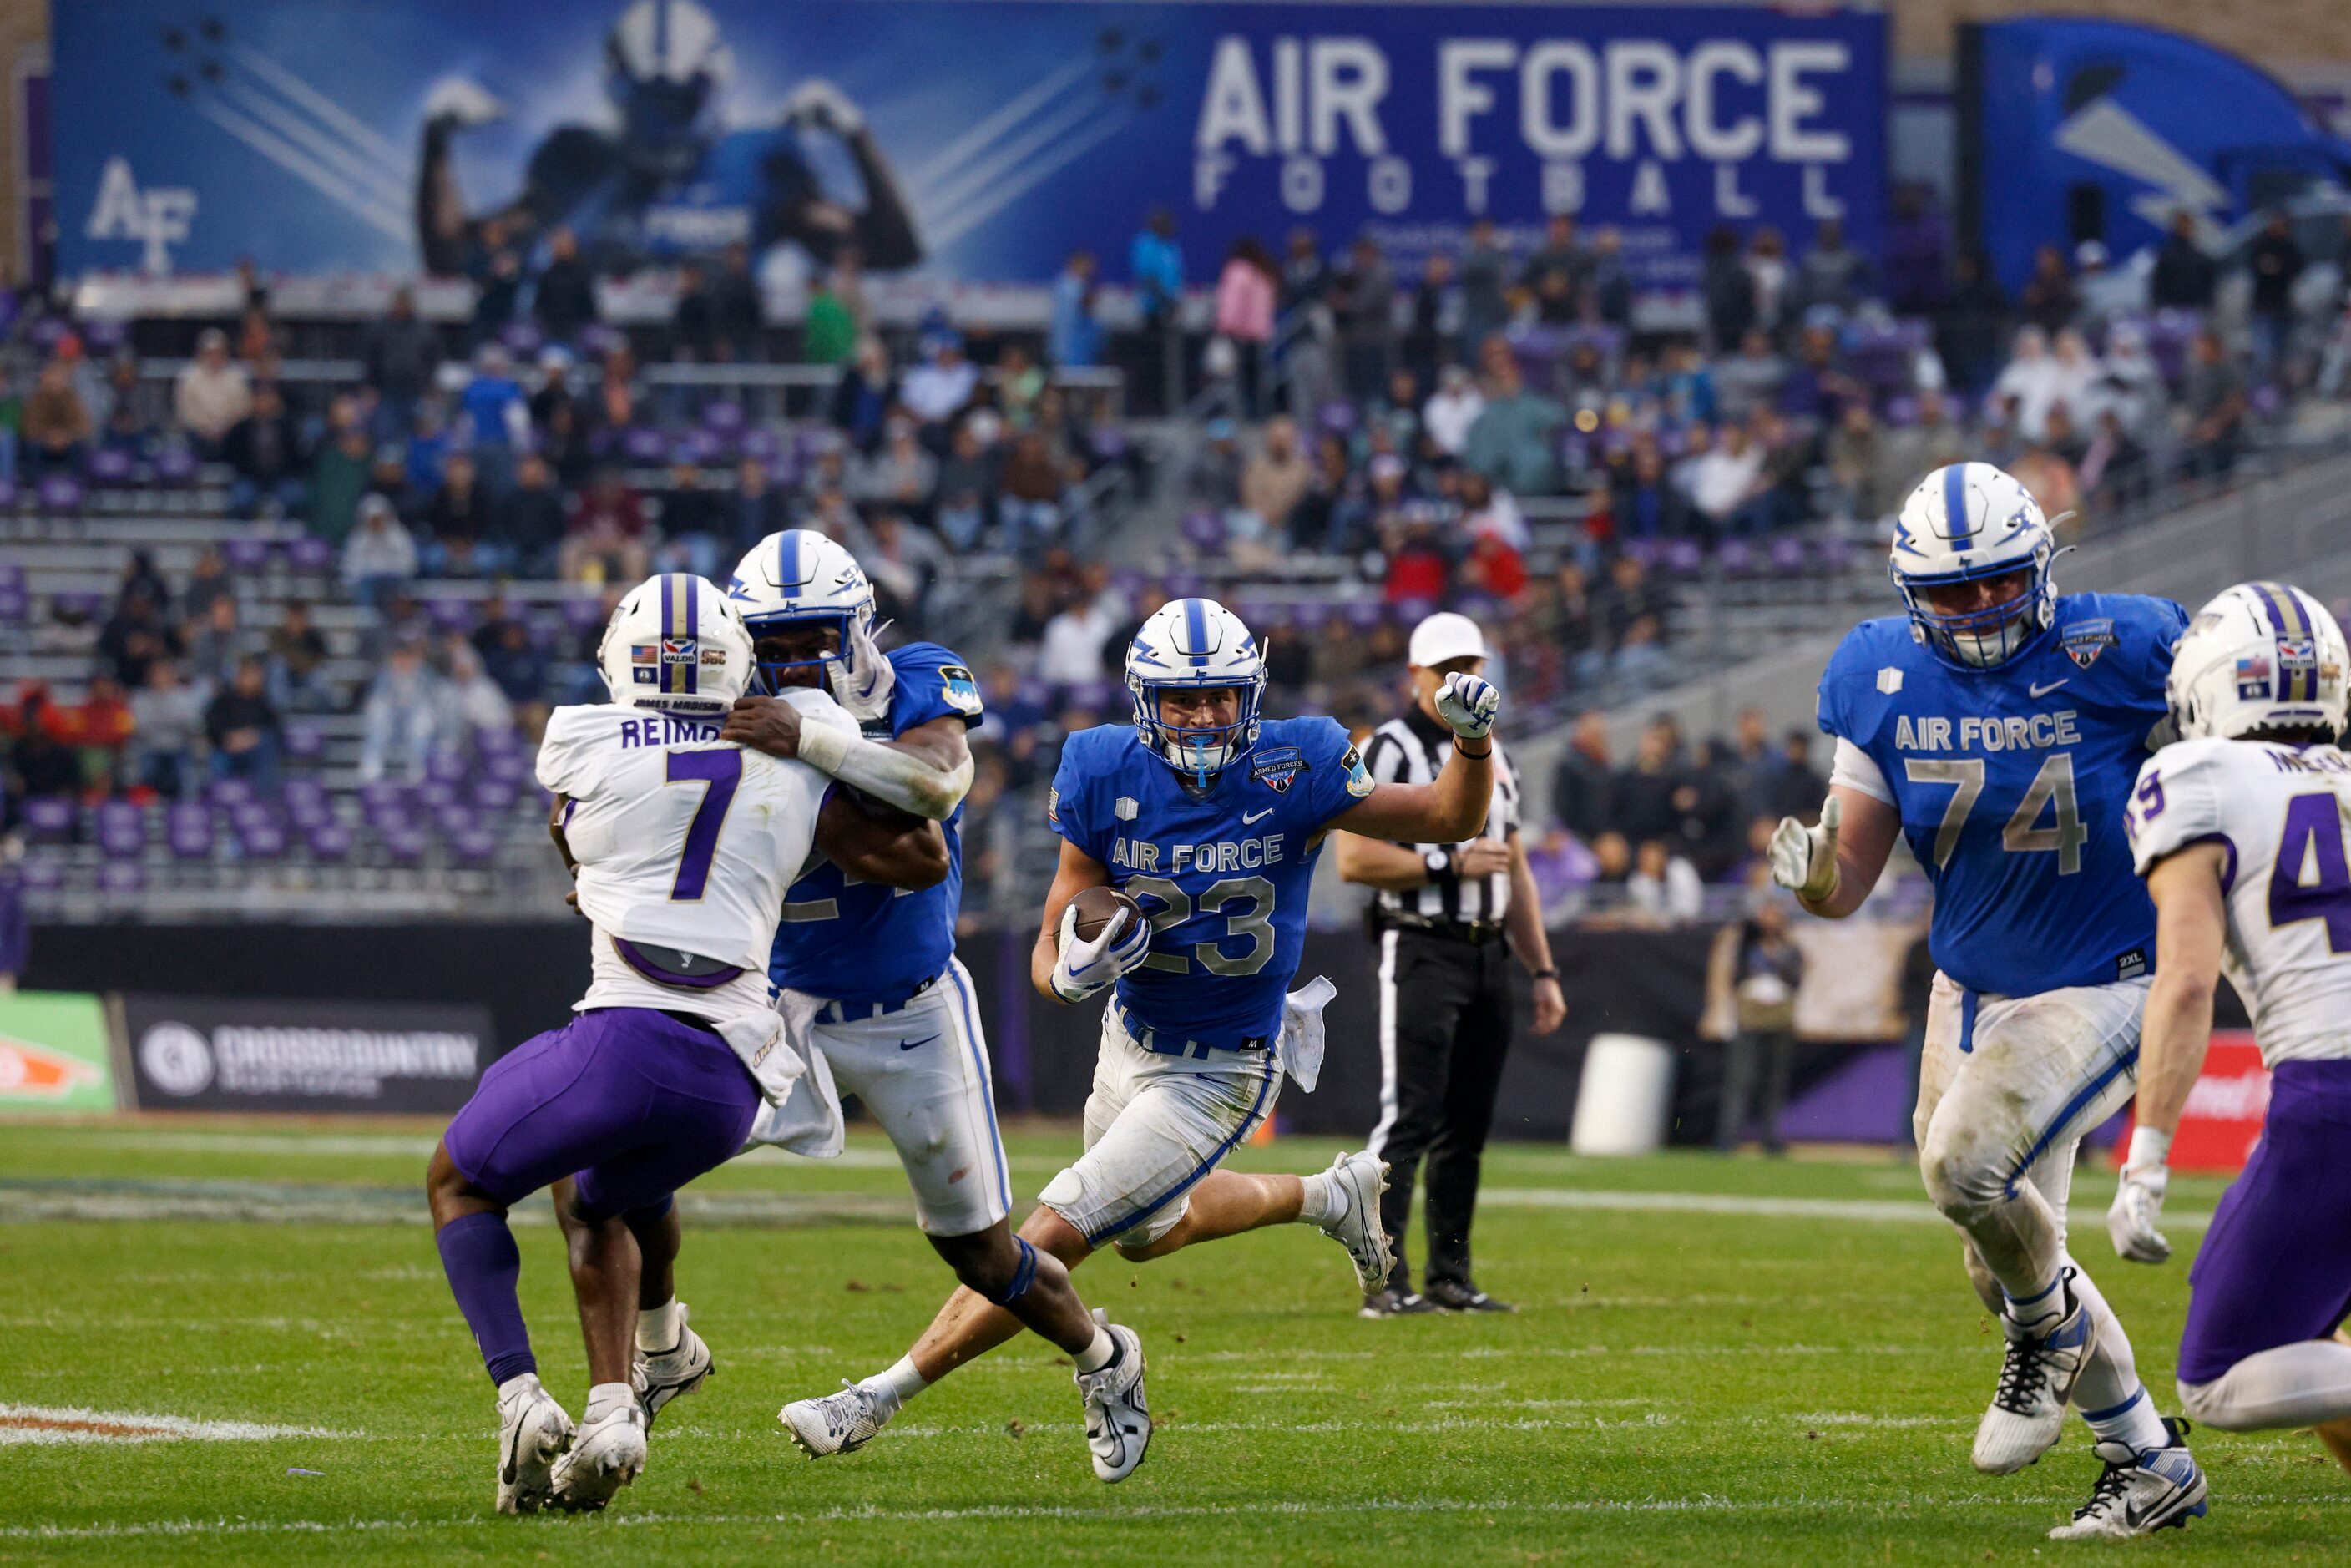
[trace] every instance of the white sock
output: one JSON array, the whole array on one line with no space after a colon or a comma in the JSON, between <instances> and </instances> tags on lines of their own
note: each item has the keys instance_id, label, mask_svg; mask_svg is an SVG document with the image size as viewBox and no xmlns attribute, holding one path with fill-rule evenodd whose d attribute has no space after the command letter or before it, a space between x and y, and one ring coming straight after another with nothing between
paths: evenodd
<instances>
[{"instance_id":1,"label":"white sock","mask_svg":"<svg viewBox=\"0 0 2351 1568\"><path fill-rule=\"evenodd\" d=\"M884 1371L861 1381L860 1386L876 1398L888 1414L894 1414L909 1400L927 1387L927 1381L915 1368L910 1357L904 1357Z\"/></svg>"},{"instance_id":2,"label":"white sock","mask_svg":"<svg viewBox=\"0 0 2351 1568\"><path fill-rule=\"evenodd\" d=\"M1350 1206L1345 1188L1334 1179L1332 1173L1326 1171L1301 1177L1302 1196L1299 1221L1325 1228L1345 1218Z\"/></svg>"},{"instance_id":3,"label":"white sock","mask_svg":"<svg viewBox=\"0 0 2351 1568\"><path fill-rule=\"evenodd\" d=\"M591 1424L603 1417L615 1408L634 1405L636 1401L635 1390L630 1382L597 1384L590 1390L583 1424Z\"/></svg>"},{"instance_id":4,"label":"white sock","mask_svg":"<svg viewBox=\"0 0 2351 1568\"><path fill-rule=\"evenodd\" d=\"M1100 1370L1116 1358L1119 1342L1103 1327L1096 1326L1092 1342L1073 1358L1076 1370L1083 1374L1090 1374Z\"/></svg>"},{"instance_id":5,"label":"white sock","mask_svg":"<svg viewBox=\"0 0 2351 1568\"><path fill-rule=\"evenodd\" d=\"M642 1353L659 1354L674 1350L682 1339L678 1301L674 1297L659 1307L648 1309L641 1308L635 1333L635 1344Z\"/></svg>"},{"instance_id":6,"label":"white sock","mask_svg":"<svg viewBox=\"0 0 2351 1568\"><path fill-rule=\"evenodd\" d=\"M2126 1442L2135 1454L2167 1446L2170 1440L2152 1401L2141 1386L2123 1404L2094 1418L2085 1411L2085 1419L2097 1440Z\"/></svg>"}]
</instances>

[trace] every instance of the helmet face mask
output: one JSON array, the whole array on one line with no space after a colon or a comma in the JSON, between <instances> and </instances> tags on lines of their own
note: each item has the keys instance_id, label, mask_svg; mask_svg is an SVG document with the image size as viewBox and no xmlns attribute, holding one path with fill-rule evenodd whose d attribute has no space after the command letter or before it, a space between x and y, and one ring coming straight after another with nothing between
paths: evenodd
<instances>
[{"instance_id":1,"label":"helmet face mask","mask_svg":"<svg viewBox=\"0 0 2351 1568\"><path fill-rule=\"evenodd\" d=\"M2023 485L1991 464L1964 463L1936 470L1913 489L1900 511L1888 563L1889 574L1907 610L1915 638L1944 664L1964 670L1993 669L2017 657L2054 622L2056 591L2050 568L2056 553L2050 526ZM1986 603L1981 591L1951 595L1936 591L2021 576L2020 591ZM1956 600L1959 609L1938 607Z\"/></svg>"},{"instance_id":2,"label":"helmet face mask","mask_svg":"<svg viewBox=\"0 0 2351 1568\"><path fill-rule=\"evenodd\" d=\"M2351 697L2351 655L2340 628L2325 607L2298 589L2271 581L2231 586L2200 609L2179 641L2167 684L2167 702L2180 738L2338 740L2346 730L2346 699Z\"/></svg>"},{"instance_id":3,"label":"helmet face mask","mask_svg":"<svg viewBox=\"0 0 2351 1568\"><path fill-rule=\"evenodd\" d=\"M1146 621L1129 647L1125 680L1133 697L1136 729L1147 749L1196 789L1205 789L1254 747L1260 729L1260 711L1267 676L1253 638L1237 616L1211 600L1188 599L1171 601ZM1213 692L1231 692L1230 719L1223 723L1171 723L1164 715L1163 698L1176 696L1181 706L1202 706L1196 699Z\"/></svg>"}]
</instances>

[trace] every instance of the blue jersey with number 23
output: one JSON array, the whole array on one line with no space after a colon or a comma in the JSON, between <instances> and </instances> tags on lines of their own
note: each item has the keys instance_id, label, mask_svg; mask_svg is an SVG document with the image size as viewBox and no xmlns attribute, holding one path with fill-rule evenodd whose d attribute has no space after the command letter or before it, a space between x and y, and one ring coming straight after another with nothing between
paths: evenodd
<instances>
[{"instance_id":1,"label":"blue jersey with number 23","mask_svg":"<svg viewBox=\"0 0 2351 1568\"><path fill-rule=\"evenodd\" d=\"M1196 793L1145 747L1131 725L1108 725L1073 734L1066 742L1049 803L1050 822L1063 838L1108 869L1111 883L1137 900L1155 927L1149 956L1118 984L1117 999L1134 1029L1155 1030L1162 1040L1229 1048L1278 1034L1283 999L1301 961L1313 868L1328 824L1371 792L1374 783L1344 730L1327 716L1264 721L1254 748Z\"/></svg>"}]
</instances>

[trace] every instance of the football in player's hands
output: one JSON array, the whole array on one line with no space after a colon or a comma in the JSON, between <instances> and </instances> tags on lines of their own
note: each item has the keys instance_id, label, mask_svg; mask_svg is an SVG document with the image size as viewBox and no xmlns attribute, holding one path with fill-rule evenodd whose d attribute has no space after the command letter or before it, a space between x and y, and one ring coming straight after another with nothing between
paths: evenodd
<instances>
[{"instance_id":1,"label":"football in player's hands","mask_svg":"<svg viewBox=\"0 0 2351 1568\"><path fill-rule=\"evenodd\" d=\"M1092 943L1102 937L1115 917L1123 910L1133 922L1141 923L1145 917L1138 904L1125 894L1106 884L1081 889L1071 901L1076 915L1071 934L1081 942ZM1120 936L1134 929L1132 925L1120 927Z\"/></svg>"},{"instance_id":2,"label":"football in player's hands","mask_svg":"<svg viewBox=\"0 0 2351 1568\"><path fill-rule=\"evenodd\" d=\"M1500 699L1498 689L1479 676L1457 672L1447 675L1434 700L1437 715L1458 737L1474 740L1489 735L1498 712Z\"/></svg>"}]
</instances>

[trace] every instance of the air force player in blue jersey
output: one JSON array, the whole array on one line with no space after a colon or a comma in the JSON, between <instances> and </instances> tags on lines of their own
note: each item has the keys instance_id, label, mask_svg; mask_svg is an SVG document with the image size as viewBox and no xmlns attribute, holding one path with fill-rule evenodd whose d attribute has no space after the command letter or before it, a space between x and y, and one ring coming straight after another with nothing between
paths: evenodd
<instances>
[{"instance_id":1,"label":"air force player in blue jersey","mask_svg":"<svg viewBox=\"0 0 2351 1568\"><path fill-rule=\"evenodd\" d=\"M2168 600L2054 591L2052 528L2017 480L1991 465L1969 462L1935 471L1910 494L1899 516L1889 570L1909 613L1858 625L1832 655L1819 688L1819 725L1837 739L1831 789L1816 827L1784 819L1772 841L1772 874L1816 915L1842 918L1865 901L1899 832L1935 889L1929 946L1936 964L1915 1128L1925 1184L1937 1207L1965 1233L1968 1273L2005 1331L2006 1357L1972 1451L1980 1470L2010 1474L2034 1461L2059 1439L2070 1399L2103 1444L2176 1479L2179 1507L2151 1511L2130 1534L2202 1513L2205 1485L2175 1426L2156 1414L2118 1320L2066 1249L2065 1207L2077 1140L2129 1102L2154 951L2154 909L2134 873L2123 814L2139 768L2167 716L2165 680L2187 616ZM2112 1478L2056 1536L2115 1533L2099 1500Z\"/></svg>"},{"instance_id":2,"label":"air force player in blue jersey","mask_svg":"<svg viewBox=\"0 0 2351 1568\"><path fill-rule=\"evenodd\" d=\"M1116 988L1103 1012L1100 1059L1084 1117L1085 1154L1047 1185L1020 1234L1040 1250L1073 1266L1106 1244L1134 1261L1276 1223L1311 1223L1346 1247L1364 1291L1382 1289L1392 1260L1376 1207L1384 1168L1368 1154L1342 1155L1327 1171L1304 1178L1222 1172L1219 1162L1271 1114L1284 1072L1311 1092L1320 1067L1325 980L1289 992L1301 957L1312 867L1332 827L1389 841L1458 842L1482 822L1493 790L1489 733L1499 697L1483 679L1456 673L1435 700L1456 747L1436 782L1422 786L1374 782L1343 730L1331 718L1261 719L1264 661L1240 619L1211 601L1185 598L1155 612L1130 643L1125 670L1135 721L1077 732L1065 744L1048 812L1063 841L1031 961L1031 983L1053 1000L1072 1004ZM928 1383L1014 1336L1019 1324L968 1288L956 1292L903 1364ZM1150 1439L1149 1414L1138 1399L1089 1436L1103 1479L1130 1472ZM1124 891L1146 915L1139 923L1123 910L1089 940L1077 937L1075 894L1105 884ZM894 1411L872 1379L833 1398L860 1404L876 1425Z\"/></svg>"},{"instance_id":3,"label":"air force player in blue jersey","mask_svg":"<svg viewBox=\"0 0 2351 1568\"><path fill-rule=\"evenodd\" d=\"M808 764L883 807L938 824L948 869L939 883L914 892L852 879L828 862L802 875L786 893L768 972L781 1009L810 1019L807 1035L833 1082L857 1096L894 1145L914 1190L918 1225L964 1284L1071 1354L1093 1426L1109 1406L1142 1401L1143 1351L1132 1331L1092 1320L1059 1261L1010 1233L1008 1172L995 1119L991 1073L971 981L953 951L961 882L959 820L973 766L964 732L980 718L981 698L972 674L946 648L917 642L883 654L874 640L872 589L854 558L820 532L795 529L766 538L742 559L727 592L752 636L758 691L824 686L861 728L803 722L799 707L762 695L738 701L721 737ZM835 1399L794 1401L779 1416L789 1436L811 1456L847 1451L872 1436L862 1407ZM753 1140L789 1142L796 1113L789 1103L763 1113Z\"/></svg>"}]
</instances>

